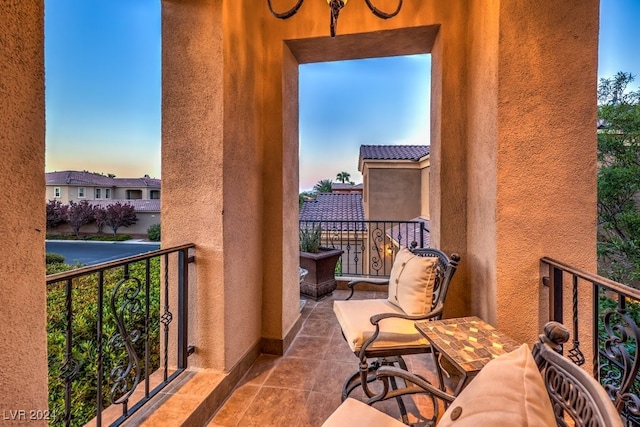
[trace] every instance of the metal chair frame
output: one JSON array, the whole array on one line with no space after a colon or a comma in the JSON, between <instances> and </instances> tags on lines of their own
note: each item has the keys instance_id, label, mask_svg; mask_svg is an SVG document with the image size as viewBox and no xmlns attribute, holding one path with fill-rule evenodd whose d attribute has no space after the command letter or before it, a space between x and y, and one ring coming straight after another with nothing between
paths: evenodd
<instances>
[{"instance_id":1,"label":"metal chair frame","mask_svg":"<svg viewBox=\"0 0 640 427\"><path fill-rule=\"evenodd\" d=\"M443 252L434 248L415 248L410 250L417 256L438 258L438 264L436 278L433 290L433 296L431 310L423 315L414 316L395 313L381 313L370 317L371 324L375 326L375 332L362 345L360 351L354 353L359 359L359 369L345 381L342 392L343 402L357 387L361 387L368 398L373 398L376 394L367 384L376 380L376 375L372 374L382 367L396 365L406 372L407 367L402 355L420 354L431 352L431 347L427 345L423 347L374 349L369 348L375 341L380 333L380 321L391 318L398 318L415 321L422 320L437 320L441 319L445 301L449 288L451 280L457 268L460 258L455 252L450 258ZM389 284L389 280L383 281L370 281L366 279L357 279L348 283L351 293L346 299L351 299L357 285L366 283L378 286L385 286ZM406 423L406 410L400 396L397 401L404 419ZM395 378L391 378L391 385L394 389L398 388ZM368 359L376 359L369 364Z\"/></svg>"},{"instance_id":2,"label":"metal chair frame","mask_svg":"<svg viewBox=\"0 0 640 427\"><path fill-rule=\"evenodd\" d=\"M539 340L533 347L532 354L540 371L551 402L558 427L574 426L579 427L596 426L621 427L625 424L612 399L603 386L584 370L562 355L563 344L568 342L570 334L567 328L556 322L547 322L543 333L539 335ZM377 370L376 377L383 385L382 392L369 398L366 403L370 405L376 402L393 398L397 399L404 395L428 393L432 398L434 415L431 421L435 422L438 418L438 399L444 402L445 406L455 401L455 397L441 390L422 377L397 367L385 366ZM402 379L407 386L403 388L393 388L396 378ZM567 418L572 420L567 423ZM405 424L409 423L404 419Z\"/></svg>"}]
</instances>

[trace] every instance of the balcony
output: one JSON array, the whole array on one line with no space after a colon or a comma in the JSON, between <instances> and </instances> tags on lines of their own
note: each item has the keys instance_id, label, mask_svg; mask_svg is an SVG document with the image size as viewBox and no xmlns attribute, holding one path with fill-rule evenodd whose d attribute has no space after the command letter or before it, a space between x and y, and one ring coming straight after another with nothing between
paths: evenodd
<instances>
[{"instance_id":1,"label":"balcony","mask_svg":"<svg viewBox=\"0 0 640 427\"><path fill-rule=\"evenodd\" d=\"M301 328L283 355L260 354L236 383L223 385L224 374L188 368L187 357L199 348L189 345L187 300L189 293L188 265L196 261L193 245L183 245L104 264L47 276L48 292L52 301L64 301L64 306L49 315L63 331L49 330L51 350L58 343L64 347L64 359L57 360L50 354L50 391L52 411L65 415L55 421L61 425L84 425L77 404L82 399L89 399L95 416L87 425L157 425L166 422L214 426L279 425L318 426L339 406L342 383L357 368L357 359L346 344L333 311L333 301L346 298L350 291L340 289L321 301L307 301L300 314ZM540 287L548 296L548 319L563 322L572 329L571 347L564 348L564 354L578 365L592 366L593 374L604 386L628 425L640 425L637 397L640 390L639 362L636 350L640 334L640 291L548 258L542 258ZM427 425L433 413L430 399L423 395L404 396L411 425ZM431 355L406 356L408 369L438 384ZM95 309L95 338L83 341L77 338L87 318L77 319L75 311L88 304ZM85 296L77 302L81 288L89 277L96 279L95 302ZM400 415L396 401L376 402L375 407L397 419ZM355 299L387 298L383 292L356 291ZM448 392L454 390L460 378L453 369L445 379ZM592 295L596 296L591 305L585 307L578 302ZM95 384L93 395L86 393L83 384ZM55 406L56 396L62 396L64 406ZM351 396L364 400L363 392L357 391ZM233 389L228 399L224 390ZM85 394L76 398L79 389Z\"/></svg>"},{"instance_id":2,"label":"balcony","mask_svg":"<svg viewBox=\"0 0 640 427\"><path fill-rule=\"evenodd\" d=\"M211 417L218 402L246 373L261 353L286 354L307 321L299 316L297 224L298 116L298 66L307 62L426 53L432 53L430 213L432 245L449 252L459 251L463 262L452 285L447 316L474 314L502 329L518 341L534 342L541 322L548 319L547 289L540 285L540 258L548 255L589 271L595 271L595 188L596 150L594 127L597 59L598 1L539 1L533 9L525 2L405 2L405 12L388 21L357 18L365 6L361 1L348 8L355 18L341 20L339 38L329 39L324 25L307 25L326 15L326 3L307 1L296 21L276 22L265 7L246 8L246 2L164 1L162 9L162 108L163 248L194 242L198 260L189 265L188 340L196 349L188 358L187 372L195 374L178 389L188 393L182 397L165 387L157 416L174 401L202 413L202 423ZM28 2L12 2L0 11L0 24L9 43L0 44L4 102L0 123L4 150L0 181L13 196L3 198L0 283L2 337L0 341L0 411L47 409L46 291L43 286L44 216L42 193L45 152L44 51L44 0ZM215 400L200 404L216 380L225 388ZM590 342L592 324L579 327L582 346ZM578 303L592 304L589 293L581 292ZM383 8L394 2L381 1Z\"/></svg>"}]
</instances>

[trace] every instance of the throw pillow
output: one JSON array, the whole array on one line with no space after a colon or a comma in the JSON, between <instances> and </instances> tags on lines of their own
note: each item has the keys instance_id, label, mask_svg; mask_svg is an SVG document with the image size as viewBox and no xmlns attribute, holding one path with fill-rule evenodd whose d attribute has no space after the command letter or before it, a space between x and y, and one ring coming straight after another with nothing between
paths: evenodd
<instances>
[{"instance_id":1,"label":"throw pillow","mask_svg":"<svg viewBox=\"0 0 640 427\"><path fill-rule=\"evenodd\" d=\"M451 404L438 423L438 427L513 426L514 427L525 426L557 426L551 402L546 390L542 377L527 345L523 344L519 349L501 356L489 362Z\"/></svg>"},{"instance_id":2,"label":"throw pillow","mask_svg":"<svg viewBox=\"0 0 640 427\"><path fill-rule=\"evenodd\" d=\"M420 315L428 313L431 309L431 307L438 263L438 257L423 257L413 254L410 250L403 248L397 254L390 275L388 299L390 302L399 307L407 314L412 315Z\"/></svg>"}]
</instances>

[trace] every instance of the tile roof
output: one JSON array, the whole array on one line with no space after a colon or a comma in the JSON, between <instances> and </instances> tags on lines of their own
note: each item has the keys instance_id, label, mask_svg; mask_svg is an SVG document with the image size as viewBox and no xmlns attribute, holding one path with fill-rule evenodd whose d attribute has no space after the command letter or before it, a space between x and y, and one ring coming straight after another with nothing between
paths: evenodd
<instances>
[{"instance_id":1,"label":"tile roof","mask_svg":"<svg viewBox=\"0 0 640 427\"><path fill-rule=\"evenodd\" d=\"M363 184L361 183L353 185L347 183L333 182L332 185L332 191L344 191L349 190L362 191L363 187Z\"/></svg>"},{"instance_id":2,"label":"tile roof","mask_svg":"<svg viewBox=\"0 0 640 427\"><path fill-rule=\"evenodd\" d=\"M122 204L131 204L134 208L136 212L155 212L159 213L161 205L160 203L160 199L103 199L99 200L91 200L87 202L92 205L96 205L106 207L107 205L114 204L119 201Z\"/></svg>"},{"instance_id":3,"label":"tile roof","mask_svg":"<svg viewBox=\"0 0 640 427\"><path fill-rule=\"evenodd\" d=\"M100 174L82 171L69 171L51 172L45 173L47 185L80 185L106 187L145 187L160 188L161 184L161 180L146 176L141 178L112 178Z\"/></svg>"},{"instance_id":4,"label":"tile roof","mask_svg":"<svg viewBox=\"0 0 640 427\"><path fill-rule=\"evenodd\" d=\"M330 223L331 221L364 221L364 211L361 194L320 193L315 200L309 200L304 202L300 211L300 221L328 221L329 223L322 225L325 228L335 229L340 223ZM348 223L344 223L339 226L347 230Z\"/></svg>"},{"instance_id":5,"label":"tile roof","mask_svg":"<svg viewBox=\"0 0 640 427\"><path fill-rule=\"evenodd\" d=\"M423 157L430 153L430 145L360 145L360 159L379 160L403 160L418 161Z\"/></svg>"}]
</instances>

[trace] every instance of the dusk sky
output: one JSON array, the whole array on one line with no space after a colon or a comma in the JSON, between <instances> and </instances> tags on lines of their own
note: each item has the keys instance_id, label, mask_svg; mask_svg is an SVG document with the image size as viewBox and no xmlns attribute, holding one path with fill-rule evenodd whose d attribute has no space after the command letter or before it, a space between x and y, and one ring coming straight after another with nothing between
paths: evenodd
<instances>
[{"instance_id":1,"label":"dusk sky","mask_svg":"<svg viewBox=\"0 0 640 427\"><path fill-rule=\"evenodd\" d=\"M120 177L160 176L161 69L160 56L160 0L45 0L46 140L47 144L46 171L73 169L115 174ZM361 182L362 177L356 169L360 144L429 144L429 117L430 55L415 56L312 64L300 66L300 190L309 190L320 179L334 179L337 172L348 171L355 182ZM610 77L619 71L631 72L640 80L640 31L636 20L640 17L640 0L602 0L599 63L599 77Z\"/></svg>"}]
</instances>

